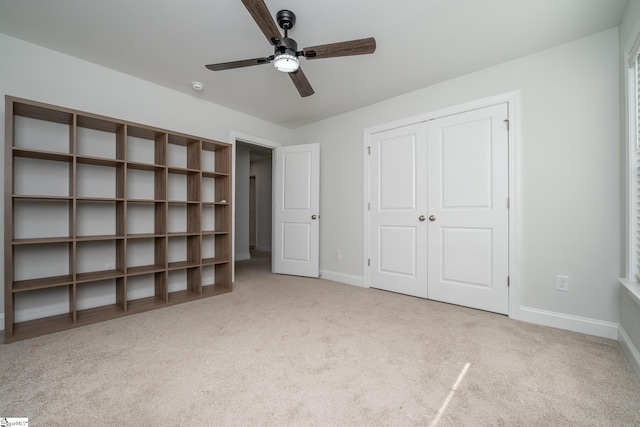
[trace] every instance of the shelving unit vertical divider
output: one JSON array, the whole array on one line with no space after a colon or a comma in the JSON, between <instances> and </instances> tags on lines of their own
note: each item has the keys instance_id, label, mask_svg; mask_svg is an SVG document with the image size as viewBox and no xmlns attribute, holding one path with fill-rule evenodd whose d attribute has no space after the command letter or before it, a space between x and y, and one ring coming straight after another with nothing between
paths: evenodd
<instances>
[{"instance_id":1,"label":"shelving unit vertical divider","mask_svg":"<svg viewBox=\"0 0 640 427\"><path fill-rule=\"evenodd\" d=\"M14 304L13 281L14 274L13 259L13 240L14 236L13 223L13 146L14 124L14 115L13 102L7 98L5 101L5 139L4 162L4 237L4 284L5 339L12 338L14 330Z\"/></svg>"},{"instance_id":2,"label":"shelving unit vertical divider","mask_svg":"<svg viewBox=\"0 0 640 427\"><path fill-rule=\"evenodd\" d=\"M127 124L119 124L115 133L115 156L116 160L120 161L116 167L115 193L116 201L116 235L123 237L119 240L116 240L115 267L118 272L123 276L116 278L116 303L125 314L128 310L127 297L126 253L127 251L127 214L126 191L127 187L126 172L126 146Z\"/></svg>"},{"instance_id":3,"label":"shelving unit vertical divider","mask_svg":"<svg viewBox=\"0 0 640 427\"><path fill-rule=\"evenodd\" d=\"M164 132L162 133L157 133L155 137L154 158L155 165L162 167L155 171L154 195L155 221L154 227L156 234L154 241L154 257L155 263L163 268L163 272L158 272L154 274L155 296L161 300L165 304L169 302L168 279L168 227L167 223L168 207L168 190L167 186L168 176L167 166L168 162L167 156L168 150L169 134ZM157 206L155 206L158 202L161 203L161 215L157 214Z\"/></svg>"},{"instance_id":4,"label":"shelving unit vertical divider","mask_svg":"<svg viewBox=\"0 0 640 427\"><path fill-rule=\"evenodd\" d=\"M69 311L72 324L76 324L78 320L77 309L77 258L77 231L76 229L77 219L77 129L78 119L77 114L72 114L71 122L69 128L69 144L68 151L72 157L72 161L69 170L69 183L68 194L70 197L70 209L69 232L71 240L68 245L69 259L68 271L71 277L72 282L69 286Z\"/></svg>"}]
</instances>

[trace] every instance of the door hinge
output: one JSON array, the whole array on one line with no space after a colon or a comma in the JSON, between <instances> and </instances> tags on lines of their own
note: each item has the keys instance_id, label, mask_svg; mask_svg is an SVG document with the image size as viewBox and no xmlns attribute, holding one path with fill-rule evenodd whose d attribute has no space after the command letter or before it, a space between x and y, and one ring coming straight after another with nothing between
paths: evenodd
<instances>
[{"instance_id":1,"label":"door hinge","mask_svg":"<svg viewBox=\"0 0 640 427\"><path fill-rule=\"evenodd\" d=\"M367 149L369 156L371 153L371 147L369 146L368 145Z\"/></svg>"},{"instance_id":2,"label":"door hinge","mask_svg":"<svg viewBox=\"0 0 640 427\"><path fill-rule=\"evenodd\" d=\"M507 279L507 286L510 287L510 276L508 276Z\"/></svg>"},{"instance_id":3,"label":"door hinge","mask_svg":"<svg viewBox=\"0 0 640 427\"><path fill-rule=\"evenodd\" d=\"M370 212L371 205L372 204L368 203L368 209Z\"/></svg>"},{"instance_id":4,"label":"door hinge","mask_svg":"<svg viewBox=\"0 0 640 427\"><path fill-rule=\"evenodd\" d=\"M506 126L506 129L509 130L510 130L510 121L509 119L505 119L504 122Z\"/></svg>"},{"instance_id":5,"label":"door hinge","mask_svg":"<svg viewBox=\"0 0 640 427\"><path fill-rule=\"evenodd\" d=\"M370 257L368 260L368 265L370 268L371 262Z\"/></svg>"},{"instance_id":6,"label":"door hinge","mask_svg":"<svg viewBox=\"0 0 640 427\"><path fill-rule=\"evenodd\" d=\"M508 197L507 200L507 209L510 209L510 197Z\"/></svg>"}]
</instances>

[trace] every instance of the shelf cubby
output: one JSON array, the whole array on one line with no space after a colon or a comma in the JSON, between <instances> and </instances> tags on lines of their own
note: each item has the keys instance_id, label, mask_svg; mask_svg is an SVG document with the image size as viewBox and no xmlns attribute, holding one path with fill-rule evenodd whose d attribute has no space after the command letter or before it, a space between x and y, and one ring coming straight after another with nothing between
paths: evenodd
<instances>
[{"instance_id":1,"label":"shelf cubby","mask_svg":"<svg viewBox=\"0 0 640 427\"><path fill-rule=\"evenodd\" d=\"M231 147L227 144L143 125L32 101L6 96L5 197L5 343L231 291Z\"/></svg>"}]
</instances>

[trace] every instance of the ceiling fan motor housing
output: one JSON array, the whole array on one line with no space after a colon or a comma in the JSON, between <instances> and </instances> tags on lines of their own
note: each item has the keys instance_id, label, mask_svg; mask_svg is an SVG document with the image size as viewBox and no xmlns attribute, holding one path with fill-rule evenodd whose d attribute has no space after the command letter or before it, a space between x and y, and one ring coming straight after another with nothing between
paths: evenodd
<instances>
[{"instance_id":1,"label":"ceiling fan motor housing","mask_svg":"<svg viewBox=\"0 0 640 427\"><path fill-rule=\"evenodd\" d=\"M290 54L297 57L297 42L291 38L285 37L277 41L276 48L276 53L281 52Z\"/></svg>"},{"instance_id":2,"label":"ceiling fan motor housing","mask_svg":"<svg viewBox=\"0 0 640 427\"><path fill-rule=\"evenodd\" d=\"M296 20L295 14L291 11L287 10L281 10L277 13L276 17L278 24L281 28L285 30L289 30L293 28L295 24Z\"/></svg>"}]
</instances>

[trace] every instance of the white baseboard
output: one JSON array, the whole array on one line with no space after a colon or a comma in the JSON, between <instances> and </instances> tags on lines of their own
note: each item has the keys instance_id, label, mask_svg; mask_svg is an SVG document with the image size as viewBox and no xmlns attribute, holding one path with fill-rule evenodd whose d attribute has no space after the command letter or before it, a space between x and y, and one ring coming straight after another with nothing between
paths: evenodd
<instances>
[{"instance_id":1,"label":"white baseboard","mask_svg":"<svg viewBox=\"0 0 640 427\"><path fill-rule=\"evenodd\" d=\"M635 372L637 377L640 379L640 352L635 346L630 338L625 331L621 324L618 329L618 341L624 352L627 358Z\"/></svg>"},{"instance_id":2,"label":"white baseboard","mask_svg":"<svg viewBox=\"0 0 640 427\"><path fill-rule=\"evenodd\" d=\"M364 287L364 281L363 277L325 270L320 270L320 276L324 279L346 284L360 287Z\"/></svg>"},{"instance_id":3,"label":"white baseboard","mask_svg":"<svg viewBox=\"0 0 640 427\"><path fill-rule=\"evenodd\" d=\"M235 261L240 261L252 259L250 253L243 253L241 254L235 254Z\"/></svg>"},{"instance_id":4,"label":"white baseboard","mask_svg":"<svg viewBox=\"0 0 640 427\"><path fill-rule=\"evenodd\" d=\"M3 331L4 331L5 321L5 317L4 313L1 313L0 316L0 330Z\"/></svg>"},{"instance_id":5,"label":"white baseboard","mask_svg":"<svg viewBox=\"0 0 640 427\"><path fill-rule=\"evenodd\" d=\"M615 323L561 313L521 306L517 313L511 313L510 317L514 319L536 324L597 336L617 340L619 324Z\"/></svg>"},{"instance_id":6,"label":"white baseboard","mask_svg":"<svg viewBox=\"0 0 640 427\"><path fill-rule=\"evenodd\" d=\"M272 247L270 246L260 246L256 245L255 249L258 251L266 252L270 252L272 251Z\"/></svg>"}]
</instances>

